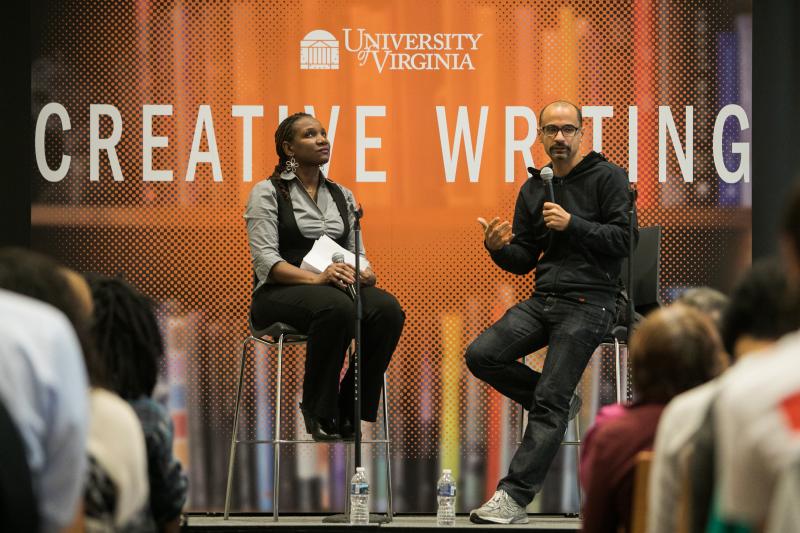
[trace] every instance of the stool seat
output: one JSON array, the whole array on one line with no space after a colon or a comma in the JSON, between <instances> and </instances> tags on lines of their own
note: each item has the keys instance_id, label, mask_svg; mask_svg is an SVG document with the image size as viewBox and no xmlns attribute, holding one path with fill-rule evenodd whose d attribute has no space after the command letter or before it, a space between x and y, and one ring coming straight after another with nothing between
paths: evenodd
<instances>
[{"instance_id":1,"label":"stool seat","mask_svg":"<svg viewBox=\"0 0 800 533\"><path fill-rule=\"evenodd\" d=\"M271 324L265 328L260 329L256 329L252 322L249 322L249 327L251 336L260 339L266 337L277 339L283 336L288 340L298 341L306 339L308 337L292 326L281 322L276 322Z\"/></svg>"},{"instance_id":2,"label":"stool seat","mask_svg":"<svg viewBox=\"0 0 800 533\"><path fill-rule=\"evenodd\" d=\"M606 336L602 340L600 344L614 344L615 338L617 342L625 344L627 342L628 332L628 328L624 325L614 325Z\"/></svg>"}]
</instances>

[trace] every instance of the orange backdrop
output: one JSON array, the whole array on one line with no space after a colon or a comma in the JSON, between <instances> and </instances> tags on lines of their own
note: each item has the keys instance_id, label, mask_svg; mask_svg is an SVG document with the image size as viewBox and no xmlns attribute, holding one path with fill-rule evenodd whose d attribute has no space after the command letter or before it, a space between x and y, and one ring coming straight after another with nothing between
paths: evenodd
<instances>
[{"instance_id":1,"label":"orange backdrop","mask_svg":"<svg viewBox=\"0 0 800 533\"><path fill-rule=\"evenodd\" d=\"M536 114L546 102L564 98L585 106L613 106L613 116L602 120L602 151L618 165L629 167L629 106L636 106L638 118L636 162L641 223L664 225L662 295L669 301L684 287L707 284L726 290L750 256L749 184L724 185L716 172L711 150L714 122L722 105L735 102L749 112L749 11L728 2L600 1L501 1L455 0L391 2L290 0L279 2L184 2L177 0L141 0L130 3L49 2L33 70L34 117L49 102L61 103L69 115L72 128L65 132L56 116L46 121L44 152L49 166L56 169L63 153L72 156L67 176L53 184L34 172L34 245L80 270L121 273L156 300L170 348L163 389L179 427L177 446L192 476L192 508L221 506L238 340L245 334L252 275L242 214L250 188L270 173L276 160L273 137L282 105L291 113L313 105L315 115L332 130L332 108L339 106L329 177L352 189L365 209L364 241L382 286L398 296L407 313L406 328L389 373L395 462L427 465L423 474L400 470L400 479L411 486L397 510L428 510L434 503L412 485L432 486L439 466L463 469L464 508L490 494L514 447L513 414L503 400L470 377L460 358L466 345L508 307L531 293L532 277L515 277L497 270L483 250L477 216L511 218L516 193L527 176L521 153L513 155L513 181L506 181L507 134L522 140L530 131L521 117L507 131L506 107L523 106ZM468 55L474 70L378 70L370 56L364 64L346 46L345 27L354 47L359 27L371 34L481 34L475 49L440 51ZM462 144L453 182L447 181L436 106L445 110L450 147L460 106L466 106L472 143L478 136L482 105L487 107L480 171L470 179L465 148ZM694 183L683 182L671 141L663 153L668 169L666 182L658 182L658 106L670 106L681 141L685 147L685 106L693 106ZM99 153L99 181L90 181L90 104L109 104L119 109L121 137L116 149L124 181L115 181L106 151ZM193 181L185 181L200 107L209 105L222 178L215 182L211 163L198 163ZM143 181L143 105L171 104L172 114L153 118L153 135L167 137L167 146L153 149L153 168L173 171L172 182ZM338 69L301 69L301 41L313 30L326 30L338 40ZM241 506L269 509L268 462L255 452L244 456L242 469L258 469L240 490ZM365 170L386 172L384 183L357 182L357 106L385 106L385 116L365 119L365 137L380 138L380 148L365 148ZM253 432L267 431L269 369L248 370ZM252 119L252 181L245 180L243 119L232 116L233 105L262 106L264 115ZM115 131L112 119L101 115L98 132L103 139ZM586 120L585 152L597 141L592 120ZM537 167L547 162L539 142L530 151ZM338 458L323 454L321 470L336 471ZM199 152L210 151L208 122L200 135ZM298 469L292 479L298 484L318 474ZM747 142L749 132L737 130L725 139ZM342 496L332 496L319 497L335 508ZM740 164L725 148L729 169ZM300 508L302 499L282 501Z\"/></svg>"}]
</instances>

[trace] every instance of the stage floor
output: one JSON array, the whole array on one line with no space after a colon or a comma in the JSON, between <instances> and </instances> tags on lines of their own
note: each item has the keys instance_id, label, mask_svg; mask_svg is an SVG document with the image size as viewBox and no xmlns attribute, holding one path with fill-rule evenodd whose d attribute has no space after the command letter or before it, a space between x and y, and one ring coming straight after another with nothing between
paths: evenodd
<instances>
[{"instance_id":1,"label":"stage floor","mask_svg":"<svg viewBox=\"0 0 800 533\"><path fill-rule=\"evenodd\" d=\"M361 526L351 526L347 524L330 524L322 522L323 516L297 516L289 515L281 516L279 522L274 522L271 515L232 515L226 522L221 515L201 515L191 514L186 516L184 530L222 531L227 532L260 529L258 530L272 529L286 532L323 531L330 533L337 531L347 531L387 529L410 529L416 531L442 531L436 524L436 517L432 515L397 515L392 522L387 524L373 524ZM504 529L525 529L545 532L580 531L581 523L580 518L572 518L561 515L529 515L529 524L509 525L492 525L472 524L467 515L456 517L456 525L448 530L478 531Z\"/></svg>"}]
</instances>

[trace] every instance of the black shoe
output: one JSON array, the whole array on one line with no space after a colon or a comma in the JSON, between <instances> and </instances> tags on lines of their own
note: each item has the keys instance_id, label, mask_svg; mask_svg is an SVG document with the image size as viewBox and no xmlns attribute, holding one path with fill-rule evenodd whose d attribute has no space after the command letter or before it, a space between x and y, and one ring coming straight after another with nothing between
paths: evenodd
<instances>
[{"instance_id":1,"label":"black shoe","mask_svg":"<svg viewBox=\"0 0 800 533\"><path fill-rule=\"evenodd\" d=\"M344 441L351 441L355 440L355 428L352 419L354 409L350 408L342 409L341 405L340 405L337 418L338 422L338 431ZM360 420L359 422L359 430L360 428Z\"/></svg>"},{"instance_id":2,"label":"black shoe","mask_svg":"<svg viewBox=\"0 0 800 533\"><path fill-rule=\"evenodd\" d=\"M353 441L355 438L355 430L352 421L347 417L340 415L339 418L338 431L344 441Z\"/></svg>"},{"instance_id":3,"label":"black shoe","mask_svg":"<svg viewBox=\"0 0 800 533\"><path fill-rule=\"evenodd\" d=\"M304 419L306 431L311 435L314 441L326 441L341 440L341 435L337 432L335 420L331 419L320 418L315 416L310 412L304 409L302 403L300 403L300 408Z\"/></svg>"}]
</instances>

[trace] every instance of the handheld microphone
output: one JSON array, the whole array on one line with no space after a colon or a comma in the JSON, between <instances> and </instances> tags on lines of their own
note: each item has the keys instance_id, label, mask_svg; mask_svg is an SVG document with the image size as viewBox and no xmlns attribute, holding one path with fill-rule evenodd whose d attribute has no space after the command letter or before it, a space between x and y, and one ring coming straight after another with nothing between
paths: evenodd
<instances>
[{"instance_id":1,"label":"handheld microphone","mask_svg":"<svg viewBox=\"0 0 800 533\"><path fill-rule=\"evenodd\" d=\"M540 176L544 184L546 189L547 201L555 203L554 193L553 186L553 170L549 167L543 167L540 172Z\"/></svg>"},{"instance_id":2,"label":"handheld microphone","mask_svg":"<svg viewBox=\"0 0 800 533\"><path fill-rule=\"evenodd\" d=\"M333 263L344 263L344 255L340 252L335 252L331 259ZM345 284L345 290L350 297L354 300L356 296L355 289L352 284Z\"/></svg>"}]
</instances>

